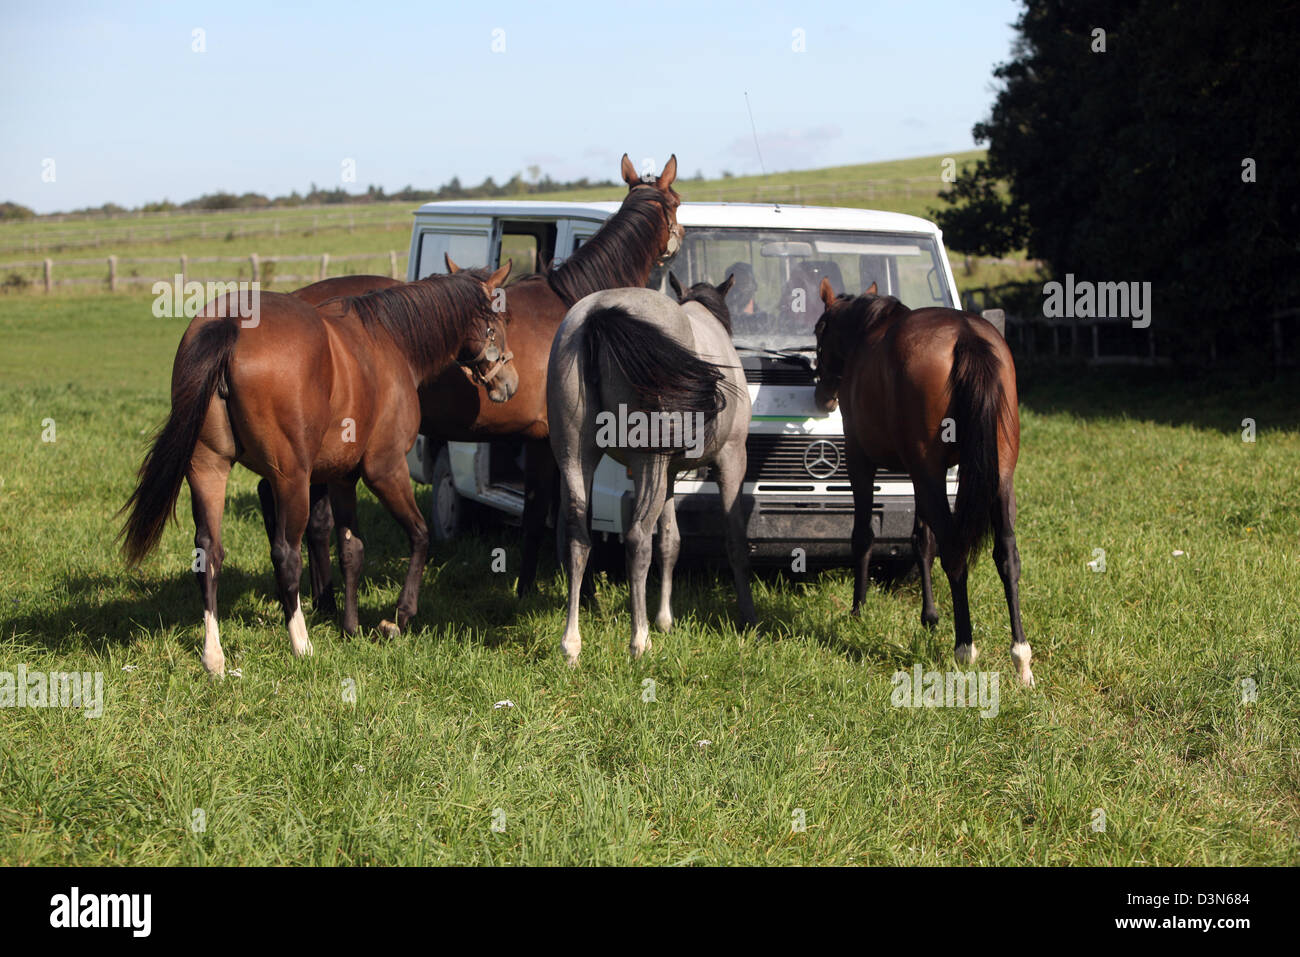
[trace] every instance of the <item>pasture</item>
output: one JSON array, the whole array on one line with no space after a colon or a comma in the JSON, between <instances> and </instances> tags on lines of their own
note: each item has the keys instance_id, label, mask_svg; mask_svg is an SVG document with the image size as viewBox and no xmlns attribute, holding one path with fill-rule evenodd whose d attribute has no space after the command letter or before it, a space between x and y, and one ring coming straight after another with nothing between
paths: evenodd
<instances>
[{"instance_id":1,"label":"pasture","mask_svg":"<svg viewBox=\"0 0 1300 957\"><path fill-rule=\"evenodd\" d=\"M122 290L142 293L151 287L138 279L170 278L180 270L180 255L187 255L187 278L202 280L251 280L250 253L259 254L262 288L288 292L318 277L319 256L329 253L328 275L390 274L390 252L396 255L399 276L406 276L412 211L420 204L402 201L359 204L127 215L0 223L0 283L5 291L43 294L43 258L52 258L56 294L73 295L108 289L108 255L119 255L118 275ZM929 218L928 209L939 206L944 155L857 165L710 180L679 180L675 187L685 202L744 202L769 201L881 209ZM1037 264L949 254L961 288L1035 278ZM622 185L505 198L565 202L620 201L627 189ZM957 168L981 158L983 150L951 153Z\"/></svg>"},{"instance_id":2,"label":"pasture","mask_svg":"<svg viewBox=\"0 0 1300 957\"><path fill-rule=\"evenodd\" d=\"M602 580L596 610L584 614L583 661L571 671L559 651L565 588L552 563L544 565L539 596L514 601L517 530L498 527L433 551L412 632L376 641L378 620L390 616L407 559L404 536L364 490L360 516L367 546L359 638L343 641L335 621L310 614L316 657L293 661L279 610L251 472L232 474L220 600L229 678L210 681L199 662L201 601L189 570L193 529L186 493L159 550L135 573L125 572L113 540L148 438L166 415L171 362L184 322L153 318L147 294L0 297L0 670L103 672L103 716L52 708L0 708L0 864L1064 864L1300 864L1300 665L1300 523L1298 383L1260 375L1241 387L1163 372L1093 371L1066 365L1021 370L1023 449L1017 477L1022 606L1038 687L1025 691L1014 680L1002 587L986 553L970 573L971 606L980 668L1001 672L998 714L959 708L901 709L890 704L896 670L951 670L952 617L945 577L936 574L940 629L924 631L916 582L874 584L859 620L850 619L848 570L757 577L758 632L736 630L730 576L716 568L680 568L674 594L678 623L640 662L628 661L627 585ZM491 573L491 549L508 551L507 573ZM1242 441L1242 418L1257 421L1257 442ZM1095 549L1105 549L1105 572L1090 571Z\"/></svg>"}]
</instances>

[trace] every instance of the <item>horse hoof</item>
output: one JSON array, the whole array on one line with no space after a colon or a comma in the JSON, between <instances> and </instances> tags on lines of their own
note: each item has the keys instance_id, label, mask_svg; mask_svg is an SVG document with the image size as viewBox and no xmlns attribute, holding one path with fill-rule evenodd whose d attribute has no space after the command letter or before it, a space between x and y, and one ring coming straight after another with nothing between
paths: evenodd
<instances>
[{"instance_id":1,"label":"horse hoof","mask_svg":"<svg viewBox=\"0 0 1300 957\"><path fill-rule=\"evenodd\" d=\"M1013 645L1010 652L1013 661L1016 665L1021 683L1027 687L1033 687L1035 683L1030 666L1032 652L1028 641Z\"/></svg>"},{"instance_id":2,"label":"horse hoof","mask_svg":"<svg viewBox=\"0 0 1300 957\"><path fill-rule=\"evenodd\" d=\"M670 613L666 615L661 615L656 617L656 628L661 632L666 633L671 630L673 623L673 619Z\"/></svg>"},{"instance_id":3,"label":"horse hoof","mask_svg":"<svg viewBox=\"0 0 1300 957\"><path fill-rule=\"evenodd\" d=\"M630 656L634 659L639 659L643 654L651 649L652 643L647 636L639 646L636 642L632 642L629 647Z\"/></svg>"},{"instance_id":4,"label":"horse hoof","mask_svg":"<svg viewBox=\"0 0 1300 957\"><path fill-rule=\"evenodd\" d=\"M298 658L309 657L313 655L314 651L311 641L306 639L300 644L296 643L292 645L292 652L294 656Z\"/></svg>"},{"instance_id":5,"label":"horse hoof","mask_svg":"<svg viewBox=\"0 0 1300 957\"><path fill-rule=\"evenodd\" d=\"M921 621L924 627L930 630L934 630L938 623L939 619L937 612L928 614L923 612L921 617Z\"/></svg>"},{"instance_id":6,"label":"horse hoof","mask_svg":"<svg viewBox=\"0 0 1300 957\"><path fill-rule=\"evenodd\" d=\"M225 674L225 663L224 654L219 653L210 657L208 656L202 656L202 664L209 675L214 678L224 678Z\"/></svg>"},{"instance_id":7,"label":"horse hoof","mask_svg":"<svg viewBox=\"0 0 1300 957\"><path fill-rule=\"evenodd\" d=\"M380 622L379 629L380 633L385 637L390 638L394 638L400 635L400 627L395 623L385 619Z\"/></svg>"},{"instance_id":8,"label":"horse hoof","mask_svg":"<svg viewBox=\"0 0 1300 957\"><path fill-rule=\"evenodd\" d=\"M973 664L978 657L978 649L972 644L957 645L954 652L957 662L964 665Z\"/></svg>"}]
</instances>

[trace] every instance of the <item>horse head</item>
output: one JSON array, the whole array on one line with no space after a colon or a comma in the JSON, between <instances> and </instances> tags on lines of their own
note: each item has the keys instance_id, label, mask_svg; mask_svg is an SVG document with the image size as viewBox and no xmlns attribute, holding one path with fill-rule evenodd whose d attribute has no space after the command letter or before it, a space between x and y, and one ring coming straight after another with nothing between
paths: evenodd
<instances>
[{"instance_id":1,"label":"horse head","mask_svg":"<svg viewBox=\"0 0 1300 957\"><path fill-rule=\"evenodd\" d=\"M847 351L852 346L843 317L845 306L853 301L853 297L846 295L837 296L829 279L823 278L819 287L819 295L825 308L815 327L816 358L814 402L821 411L832 412L838 407L839 398L838 393L844 370ZM876 296L877 286L874 281L862 296Z\"/></svg>"},{"instance_id":2,"label":"horse head","mask_svg":"<svg viewBox=\"0 0 1300 957\"><path fill-rule=\"evenodd\" d=\"M662 172L656 176L652 173L638 174L626 152L621 159L621 176L629 188L629 195L637 189L652 188L662 193L665 218L659 238L659 247L662 251L656 263L661 264L675 256L684 237L684 230L676 220L676 211L682 200L672 187L677 175L677 162L675 154L671 155Z\"/></svg>"},{"instance_id":3,"label":"horse head","mask_svg":"<svg viewBox=\"0 0 1300 957\"><path fill-rule=\"evenodd\" d=\"M505 402L517 391L519 379L513 363L513 353L509 351L506 336L505 290L499 290L511 271L512 261L508 260L499 269L479 281L490 304L489 319L465 337L456 361L465 369L472 379L486 389L489 399L494 402ZM447 261L450 273L454 274L460 271L448 256Z\"/></svg>"}]
</instances>

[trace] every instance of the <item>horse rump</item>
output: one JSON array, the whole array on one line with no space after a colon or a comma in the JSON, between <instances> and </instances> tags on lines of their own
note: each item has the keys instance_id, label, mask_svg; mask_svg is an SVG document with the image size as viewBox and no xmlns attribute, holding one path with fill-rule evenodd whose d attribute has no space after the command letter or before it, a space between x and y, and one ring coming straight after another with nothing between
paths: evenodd
<instances>
[{"instance_id":1,"label":"horse rump","mask_svg":"<svg viewBox=\"0 0 1300 957\"><path fill-rule=\"evenodd\" d=\"M673 339L652 323L635 316L622 307L612 306L594 310L584 321L584 373L590 387L600 388L600 357L604 356L634 393L639 411L669 414L703 414L706 430L711 434L716 416L726 408L728 383L721 368L697 355Z\"/></svg>"}]
</instances>

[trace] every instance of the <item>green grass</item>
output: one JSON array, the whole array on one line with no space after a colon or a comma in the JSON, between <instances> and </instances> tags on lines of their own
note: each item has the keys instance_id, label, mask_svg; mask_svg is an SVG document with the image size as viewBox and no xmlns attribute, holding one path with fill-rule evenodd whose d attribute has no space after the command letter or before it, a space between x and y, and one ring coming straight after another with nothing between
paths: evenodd
<instances>
[{"instance_id":1,"label":"green grass","mask_svg":"<svg viewBox=\"0 0 1300 957\"><path fill-rule=\"evenodd\" d=\"M188 569L192 534L187 508L139 573L124 571L112 540L148 435L166 412L171 356L183 324L151 317L148 296L0 298L0 670L103 671L106 703L101 719L59 709L0 709L0 864L516 863L1299 864L1297 683L1300 523L1294 480L1300 445L1294 382L1185 383L1169 373L1095 373L1072 367L1022 369L1023 448L1018 478L1024 622L1035 651L1036 690L1014 686L1001 586L987 557L972 572L970 593L981 666L1001 673L999 714L890 706L894 670L951 668L951 609L939 575L940 631L923 631L915 583L874 585L860 620L849 618L846 572L756 579L760 632L736 632L726 574L705 567L681 572L675 594L679 626L638 663L627 660L626 585L603 582L596 612L584 615L584 659L575 671L561 663L562 585L547 565L540 596L517 605L511 575L489 573L490 548L506 546L513 571L517 535L502 529L437 550L426 572L416 630L391 642L372 639L378 620L391 614L406 556L397 525L363 492L367 564L361 600L365 638L341 640L334 622L312 617L316 657L295 662L282 627L250 472L236 470L226 516L221 608L227 663L243 675L212 682L198 664L201 604ZM1257 419L1258 442L1242 443L1239 422ZM1104 575L1086 569L1096 547L1107 551ZM1244 707L1240 681L1254 680L1259 700ZM56 420L56 442L41 442L43 419ZM1090 829L1093 808L1106 810L1105 833ZM792 831L794 811L804 809L807 831ZM206 830L191 830L196 807L206 812ZM356 705L343 700L346 680L356 682Z\"/></svg>"}]
</instances>

